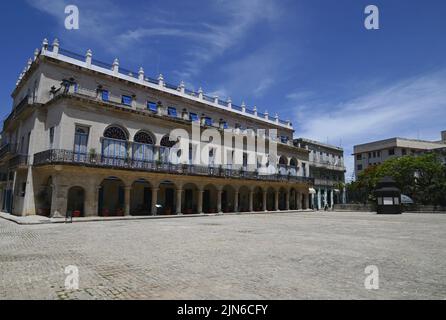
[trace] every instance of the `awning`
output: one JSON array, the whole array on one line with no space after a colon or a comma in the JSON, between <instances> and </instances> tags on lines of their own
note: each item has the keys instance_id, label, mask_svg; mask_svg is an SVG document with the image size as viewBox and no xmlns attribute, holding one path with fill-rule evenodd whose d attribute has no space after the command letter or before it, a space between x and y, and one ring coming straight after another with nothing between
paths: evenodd
<instances>
[{"instance_id":1,"label":"awning","mask_svg":"<svg viewBox=\"0 0 446 320\"><path fill-rule=\"evenodd\" d=\"M414 202L409 196L402 194L401 197L401 203L404 204L414 204Z\"/></svg>"},{"instance_id":2,"label":"awning","mask_svg":"<svg viewBox=\"0 0 446 320\"><path fill-rule=\"evenodd\" d=\"M312 194L316 194L316 190L313 188L309 188L309 193Z\"/></svg>"}]
</instances>

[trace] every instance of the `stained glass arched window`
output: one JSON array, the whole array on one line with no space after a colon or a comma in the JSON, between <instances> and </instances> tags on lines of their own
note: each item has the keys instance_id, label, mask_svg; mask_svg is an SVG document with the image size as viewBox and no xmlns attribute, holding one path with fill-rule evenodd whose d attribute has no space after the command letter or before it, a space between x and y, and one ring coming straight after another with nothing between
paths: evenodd
<instances>
[{"instance_id":1,"label":"stained glass arched window","mask_svg":"<svg viewBox=\"0 0 446 320\"><path fill-rule=\"evenodd\" d=\"M281 156L279 160L279 164L282 165L287 165L287 161L286 157L282 156Z\"/></svg>"},{"instance_id":2,"label":"stained glass arched window","mask_svg":"<svg viewBox=\"0 0 446 320\"><path fill-rule=\"evenodd\" d=\"M163 147L172 148L176 143L176 141L171 141L169 137L169 135L164 136L161 140L160 145Z\"/></svg>"},{"instance_id":3,"label":"stained glass arched window","mask_svg":"<svg viewBox=\"0 0 446 320\"><path fill-rule=\"evenodd\" d=\"M152 136L148 133L143 131L141 131L137 133L134 138L134 141L138 143L149 144L151 145L154 144Z\"/></svg>"},{"instance_id":4,"label":"stained glass arched window","mask_svg":"<svg viewBox=\"0 0 446 320\"><path fill-rule=\"evenodd\" d=\"M125 132L121 128L116 126L112 126L112 127L107 128L104 133L104 137L112 139L121 140L127 140L127 136Z\"/></svg>"}]
</instances>

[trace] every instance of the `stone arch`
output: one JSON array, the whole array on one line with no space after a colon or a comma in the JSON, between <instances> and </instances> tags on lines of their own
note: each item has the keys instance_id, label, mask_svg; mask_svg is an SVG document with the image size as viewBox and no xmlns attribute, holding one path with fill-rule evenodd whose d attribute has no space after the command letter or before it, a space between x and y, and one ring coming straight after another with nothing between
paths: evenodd
<instances>
[{"instance_id":1,"label":"stone arch","mask_svg":"<svg viewBox=\"0 0 446 320\"><path fill-rule=\"evenodd\" d=\"M182 197L182 212L185 214L198 214L198 201L199 195L198 197L199 187L194 183L186 183L182 188L183 192Z\"/></svg>"},{"instance_id":2,"label":"stone arch","mask_svg":"<svg viewBox=\"0 0 446 320\"><path fill-rule=\"evenodd\" d=\"M287 206L286 202L287 200L287 195L288 191L285 187L281 187L279 190L279 210L286 210Z\"/></svg>"},{"instance_id":3,"label":"stone arch","mask_svg":"<svg viewBox=\"0 0 446 320\"><path fill-rule=\"evenodd\" d=\"M70 188L69 189L67 193L67 213L72 216L75 217L84 217L85 215L85 191L83 187L78 186L74 186Z\"/></svg>"},{"instance_id":4,"label":"stone arch","mask_svg":"<svg viewBox=\"0 0 446 320\"><path fill-rule=\"evenodd\" d=\"M152 190L153 188L150 182L145 179L139 179L134 181L131 185L130 198L130 215L135 216L147 216L152 214L151 209L152 211Z\"/></svg>"},{"instance_id":5,"label":"stone arch","mask_svg":"<svg viewBox=\"0 0 446 320\"><path fill-rule=\"evenodd\" d=\"M165 181L160 182L158 189L158 196L157 196L159 207L157 213L163 215L171 215L176 213L176 195L177 185L173 181L167 180L163 180Z\"/></svg>"},{"instance_id":6,"label":"stone arch","mask_svg":"<svg viewBox=\"0 0 446 320\"><path fill-rule=\"evenodd\" d=\"M251 190L246 186L243 186L239 188L239 197L238 202L239 208L239 212L248 212L249 210L249 204L250 198L249 200Z\"/></svg>"},{"instance_id":7,"label":"stone arch","mask_svg":"<svg viewBox=\"0 0 446 320\"><path fill-rule=\"evenodd\" d=\"M267 211L275 211L275 202L276 190L272 187L268 187L267 190Z\"/></svg>"},{"instance_id":8,"label":"stone arch","mask_svg":"<svg viewBox=\"0 0 446 320\"><path fill-rule=\"evenodd\" d=\"M297 210L298 208L297 199L298 195L297 191L294 187L290 189L289 201L290 205L290 210Z\"/></svg>"},{"instance_id":9,"label":"stone arch","mask_svg":"<svg viewBox=\"0 0 446 320\"><path fill-rule=\"evenodd\" d=\"M263 193L264 191L262 187L258 186L255 186L253 190L253 210L256 211L263 211Z\"/></svg>"},{"instance_id":10,"label":"stone arch","mask_svg":"<svg viewBox=\"0 0 446 320\"><path fill-rule=\"evenodd\" d=\"M222 190L222 211L226 213L235 211L235 196L236 190L233 186L229 185L225 185Z\"/></svg>"},{"instance_id":11,"label":"stone arch","mask_svg":"<svg viewBox=\"0 0 446 320\"><path fill-rule=\"evenodd\" d=\"M203 212L206 213L217 213L217 204L218 196L217 194L218 190L216 186L212 184L208 184L202 189L204 190L203 197Z\"/></svg>"},{"instance_id":12,"label":"stone arch","mask_svg":"<svg viewBox=\"0 0 446 320\"><path fill-rule=\"evenodd\" d=\"M99 191L98 202L98 206L99 216L120 216L124 215L125 205L125 183L121 179L117 177L112 176L106 178L101 182Z\"/></svg>"}]
</instances>

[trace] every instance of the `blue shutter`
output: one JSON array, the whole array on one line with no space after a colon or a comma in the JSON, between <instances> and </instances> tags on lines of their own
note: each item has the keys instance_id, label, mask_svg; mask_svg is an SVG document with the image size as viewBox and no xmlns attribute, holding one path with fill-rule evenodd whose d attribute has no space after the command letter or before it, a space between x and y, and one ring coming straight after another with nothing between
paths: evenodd
<instances>
[{"instance_id":1,"label":"blue shutter","mask_svg":"<svg viewBox=\"0 0 446 320\"><path fill-rule=\"evenodd\" d=\"M208 126L212 126L213 122L211 118L207 117L205 119L205 124Z\"/></svg>"},{"instance_id":2,"label":"blue shutter","mask_svg":"<svg viewBox=\"0 0 446 320\"><path fill-rule=\"evenodd\" d=\"M124 95L122 97L122 104L128 105L130 106L132 102L132 97Z\"/></svg>"},{"instance_id":3,"label":"blue shutter","mask_svg":"<svg viewBox=\"0 0 446 320\"><path fill-rule=\"evenodd\" d=\"M107 90L103 90L102 93L102 100L105 101L109 101L109 91Z\"/></svg>"},{"instance_id":4,"label":"blue shutter","mask_svg":"<svg viewBox=\"0 0 446 320\"><path fill-rule=\"evenodd\" d=\"M190 121L197 122L195 121L199 121L198 116L198 115L194 113L190 113L189 115Z\"/></svg>"},{"instance_id":5,"label":"blue shutter","mask_svg":"<svg viewBox=\"0 0 446 320\"><path fill-rule=\"evenodd\" d=\"M223 129L228 129L228 125L226 121L223 123Z\"/></svg>"},{"instance_id":6,"label":"blue shutter","mask_svg":"<svg viewBox=\"0 0 446 320\"><path fill-rule=\"evenodd\" d=\"M176 108L172 107L169 107L168 110L168 115L171 117L177 117L177 112Z\"/></svg>"},{"instance_id":7,"label":"blue shutter","mask_svg":"<svg viewBox=\"0 0 446 320\"><path fill-rule=\"evenodd\" d=\"M147 108L151 111L155 113L159 112L158 111L157 104L152 102L147 102Z\"/></svg>"}]
</instances>

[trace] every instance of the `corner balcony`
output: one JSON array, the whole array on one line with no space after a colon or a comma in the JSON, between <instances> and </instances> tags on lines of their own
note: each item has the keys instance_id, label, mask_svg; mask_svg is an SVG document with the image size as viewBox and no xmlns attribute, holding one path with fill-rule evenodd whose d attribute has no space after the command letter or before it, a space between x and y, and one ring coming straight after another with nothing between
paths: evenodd
<instances>
[{"instance_id":1,"label":"corner balcony","mask_svg":"<svg viewBox=\"0 0 446 320\"><path fill-rule=\"evenodd\" d=\"M314 184L314 179L306 177L280 174L264 175L254 171L249 171L241 169L237 170L224 166L216 167L185 164L176 164L160 161L147 161L121 157L116 156L92 155L78 153L68 150L53 149L35 154L33 164L34 166L57 165L74 165L87 167L142 171L178 175L201 176L220 178L242 179L249 180L281 182L299 183Z\"/></svg>"}]
</instances>

